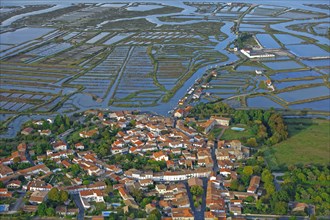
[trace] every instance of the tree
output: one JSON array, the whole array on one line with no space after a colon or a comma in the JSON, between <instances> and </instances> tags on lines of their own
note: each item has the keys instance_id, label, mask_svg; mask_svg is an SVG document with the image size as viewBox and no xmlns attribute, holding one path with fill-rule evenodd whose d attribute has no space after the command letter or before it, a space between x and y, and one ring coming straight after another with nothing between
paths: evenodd
<instances>
[{"instance_id":1,"label":"tree","mask_svg":"<svg viewBox=\"0 0 330 220\"><path fill-rule=\"evenodd\" d=\"M38 205L37 212L38 216L45 216L46 215L46 211L47 207L45 203L42 203Z\"/></svg>"},{"instance_id":2,"label":"tree","mask_svg":"<svg viewBox=\"0 0 330 220\"><path fill-rule=\"evenodd\" d=\"M198 196L203 194L204 191L202 187L198 185L193 185L195 186L192 186L190 190L192 195Z\"/></svg>"},{"instance_id":3,"label":"tree","mask_svg":"<svg viewBox=\"0 0 330 220\"><path fill-rule=\"evenodd\" d=\"M68 200L69 196L68 192L63 190L61 190L60 193L60 201L64 203L64 202Z\"/></svg>"},{"instance_id":4,"label":"tree","mask_svg":"<svg viewBox=\"0 0 330 220\"><path fill-rule=\"evenodd\" d=\"M142 191L138 189L134 189L132 192L132 196L135 198L138 203L140 203L142 201L143 197Z\"/></svg>"},{"instance_id":5,"label":"tree","mask_svg":"<svg viewBox=\"0 0 330 220\"><path fill-rule=\"evenodd\" d=\"M48 194L48 199L51 201L55 202L59 202L60 200L60 196L59 191L58 189L54 187L54 188L51 189Z\"/></svg>"},{"instance_id":6,"label":"tree","mask_svg":"<svg viewBox=\"0 0 330 220\"><path fill-rule=\"evenodd\" d=\"M153 210L151 211L149 216L148 216L147 220L155 219L156 220L160 220L162 216L158 209ZM153 216L150 218L148 217Z\"/></svg>"},{"instance_id":7,"label":"tree","mask_svg":"<svg viewBox=\"0 0 330 220\"><path fill-rule=\"evenodd\" d=\"M55 216L55 211L52 207L48 207L46 210L46 215L49 216Z\"/></svg>"},{"instance_id":8,"label":"tree","mask_svg":"<svg viewBox=\"0 0 330 220\"><path fill-rule=\"evenodd\" d=\"M247 145L251 147L257 147L258 145L257 140L256 142L256 138L252 137L254 138L249 138L247 141Z\"/></svg>"},{"instance_id":9,"label":"tree","mask_svg":"<svg viewBox=\"0 0 330 220\"><path fill-rule=\"evenodd\" d=\"M275 214L282 215L286 214L287 212L287 203L285 202L277 202L276 204L275 202L274 210Z\"/></svg>"},{"instance_id":10,"label":"tree","mask_svg":"<svg viewBox=\"0 0 330 220\"><path fill-rule=\"evenodd\" d=\"M253 173L253 167L251 166L245 166L243 170L243 174L247 176L251 176Z\"/></svg>"},{"instance_id":11,"label":"tree","mask_svg":"<svg viewBox=\"0 0 330 220\"><path fill-rule=\"evenodd\" d=\"M234 179L236 180L232 180L230 187L231 190L236 191L237 190L239 185L238 180Z\"/></svg>"}]
</instances>

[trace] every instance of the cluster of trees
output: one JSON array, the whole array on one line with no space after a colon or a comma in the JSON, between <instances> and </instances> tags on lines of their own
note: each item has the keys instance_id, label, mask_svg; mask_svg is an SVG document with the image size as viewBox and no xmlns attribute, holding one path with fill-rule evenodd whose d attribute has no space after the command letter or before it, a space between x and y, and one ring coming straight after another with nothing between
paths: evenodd
<instances>
[{"instance_id":1,"label":"cluster of trees","mask_svg":"<svg viewBox=\"0 0 330 220\"><path fill-rule=\"evenodd\" d=\"M192 195L194 203L194 206L197 207L202 203L202 199L201 196L203 195L204 191L203 187L198 185L195 185L190 188L190 191Z\"/></svg>"},{"instance_id":2,"label":"cluster of trees","mask_svg":"<svg viewBox=\"0 0 330 220\"><path fill-rule=\"evenodd\" d=\"M244 44L247 40L253 36L252 34L244 32L240 33L234 43L235 43L235 46L239 48L240 49L241 49L245 46Z\"/></svg>"},{"instance_id":3,"label":"cluster of trees","mask_svg":"<svg viewBox=\"0 0 330 220\"><path fill-rule=\"evenodd\" d=\"M53 188L49 191L48 195L48 199L46 203L42 203L38 205L37 214L39 216L55 216L56 214L55 210L56 206L63 204L64 202L68 200L69 196L69 194L65 191L56 189L58 188Z\"/></svg>"},{"instance_id":4,"label":"cluster of trees","mask_svg":"<svg viewBox=\"0 0 330 220\"><path fill-rule=\"evenodd\" d=\"M281 187L281 191L287 196L284 201L288 200L293 201L304 202L302 203L312 204L316 206L316 215L329 216L330 212L329 206L330 202L330 193L329 182L330 180L329 167L324 165L325 166L291 166L285 174L283 178L284 182Z\"/></svg>"},{"instance_id":5,"label":"cluster of trees","mask_svg":"<svg viewBox=\"0 0 330 220\"><path fill-rule=\"evenodd\" d=\"M204 119L208 118L213 115L231 115L232 122L236 124L245 124L251 128L251 132L254 137L247 140L243 138L241 141L251 147L255 147L261 144L273 145L282 141L286 139L288 135L287 127L281 115L272 110L235 110L231 108L226 104L221 102L215 103L201 103L195 106L192 110L189 115L190 117L194 117L198 119Z\"/></svg>"},{"instance_id":6,"label":"cluster of trees","mask_svg":"<svg viewBox=\"0 0 330 220\"><path fill-rule=\"evenodd\" d=\"M329 170L328 166L311 166L301 167L293 166L284 174L280 190L276 191L274 184L274 178L270 171L266 168L263 168L261 174L261 180L263 183L263 187L267 193L254 203L246 204L243 211L246 213L275 214L282 215L290 213L288 209L288 202L293 201L315 205L317 215L326 216L330 215L329 207L330 199L330 190L328 186L328 183L330 179ZM246 166L241 172L243 176L252 174L251 166ZM291 212L292 215L309 215L308 210L304 210L303 212ZM239 187L237 183L233 182L231 188L233 189L233 184Z\"/></svg>"},{"instance_id":7,"label":"cluster of trees","mask_svg":"<svg viewBox=\"0 0 330 220\"><path fill-rule=\"evenodd\" d=\"M158 172L165 169L166 167L166 162L164 161L158 161L152 160L146 157L144 157L137 155L128 154L124 155L120 154L118 154L111 158L111 163L119 164L122 166L123 170L128 170L134 168L134 169L143 170L151 170L155 172Z\"/></svg>"},{"instance_id":8,"label":"cluster of trees","mask_svg":"<svg viewBox=\"0 0 330 220\"><path fill-rule=\"evenodd\" d=\"M110 152L110 147L112 143L116 140L116 135L119 131L119 129L117 128L110 129L109 127L98 127L99 134L96 134L90 138L83 138L79 136L79 131L82 131L82 129L72 134L67 140L69 144L74 144L79 142L83 144L89 149L93 150L100 158L107 156ZM83 130L89 130L93 129L94 125L93 127L87 127L83 128Z\"/></svg>"}]
</instances>

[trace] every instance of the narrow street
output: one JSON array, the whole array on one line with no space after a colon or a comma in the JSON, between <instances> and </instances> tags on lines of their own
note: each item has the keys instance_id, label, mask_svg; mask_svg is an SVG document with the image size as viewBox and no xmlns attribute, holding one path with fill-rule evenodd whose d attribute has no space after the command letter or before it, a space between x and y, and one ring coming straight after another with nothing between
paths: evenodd
<instances>
[{"instance_id":1,"label":"narrow street","mask_svg":"<svg viewBox=\"0 0 330 220\"><path fill-rule=\"evenodd\" d=\"M83 220L84 218L84 208L80 199L79 194L75 194L73 195L72 196L74 201L79 210L79 212L77 216L77 219L79 220Z\"/></svg>"},{"instance_id":2,"label":"narrow street","mask_svg":"<svg viewBox=\"0 0 330 220\"><path fill-rule=\"evenodd\" d=\"M21 209L24 204L24 203L23 199L26 194L26 192L22 193L20 193L20 195L18 199L16 201L14 205L13 203L13 207L10 207L10 211L15 212L19 211Z\"/></svg>"},{"instance_id":3,"label":"narrow street","mask_svg":"<svg viewBox=\"0 0 330 220\"><path fill-rule=\"evenodd\" d=\"M201 208L200 210L195 210L194 214L195 218L195 220L204 220L204 215L206 208L206 198L207 188L208 178L202 178L203 182L203 192Z\"/></svg>"},{"instance_id":4,"label":"narrow street","mask_svg":"<svg viewBox=\"0 0 330 220\"><path fill-rule=\"evenodd\" d=\"M194 204L191 192L190 193L190 188L187 181L184 182L184 183L186 187L188 198L189 196L190 208L193 212L194 214L196 210L196 209L194 205Z\"/></svg>"}]
</instances>

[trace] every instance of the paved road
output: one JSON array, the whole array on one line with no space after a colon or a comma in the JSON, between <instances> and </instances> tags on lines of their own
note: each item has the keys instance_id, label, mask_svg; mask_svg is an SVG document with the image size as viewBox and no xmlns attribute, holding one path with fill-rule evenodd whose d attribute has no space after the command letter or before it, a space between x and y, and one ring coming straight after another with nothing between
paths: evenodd
<instances>
[{"instance_id":1,"label":"paved road","mask_svg":"<svg viewBox=\"0 0 330 220\"><path fill-rule=\"evenodd\" d=\"M82 204L80 199L79 194L74 194L73 197L73 199L75 203L79 210L79 212L77 218L79 220L83 220L84 218L84 210L85 210Z\"/></svg>"},{"instance_id":2,"label":"paved road","mask_svg":"<svg viewBox=\"0 0 330 220\"><path fill-rule=\"evenodd\" d=\"M202 201L201 208L200 210L196 210L194 214L195 220L204 220L204 215L206 208L206 200L207 186L208 178L202 178L203 182L203 188L204 192L202 197Z\"/></svg>"},{"instance_id":3,"label":"paved road","mask_svg":"<svg viewBox=\"0 0 330 220\"><path fill-rule=\"evenodd\" d=\"M196 209L194 205L194 204L191 192L190 193L190 188L187 181L184 182L184 183L186 187L187 193L189 199L190 205L190 207L193 212L194 214L196 210Z\"/></svg>"},{"instance_id":4,"label":"paved road","mask_svg":"<svg viewBox=\"0 0 330 220\"><path fill-rule=\"evenodd\" d=\"M10 207L10 211L16 212L17 211L21 209L24 204L23 199L26 194L26 192L22 192L24 193L20 193L20 195L18 199L17 198L16 203L12 206L14 207Z\"/></svg>"}]
</instances>

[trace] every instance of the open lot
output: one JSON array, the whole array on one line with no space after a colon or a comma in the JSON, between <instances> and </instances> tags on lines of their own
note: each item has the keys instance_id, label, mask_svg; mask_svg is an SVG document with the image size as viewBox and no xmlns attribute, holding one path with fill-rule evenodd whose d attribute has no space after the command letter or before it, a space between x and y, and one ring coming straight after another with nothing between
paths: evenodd
<instances>
[{"instance_id":1,"label":"open lot","mask_svg":"<svg viewBox=\"0 0 330 220\"><path fill-rule=\"evenodd\" d=\"M268 163L272 169L278 169L284 166L288 166L296 164L327 164L329 161L330 144L329 146L330 131L329 120L311 119L286 119L287 124L288 123L289 137L288 139L266 150L267 159Z\"/></svg>"}]
</instances>

